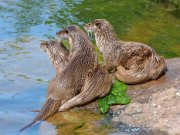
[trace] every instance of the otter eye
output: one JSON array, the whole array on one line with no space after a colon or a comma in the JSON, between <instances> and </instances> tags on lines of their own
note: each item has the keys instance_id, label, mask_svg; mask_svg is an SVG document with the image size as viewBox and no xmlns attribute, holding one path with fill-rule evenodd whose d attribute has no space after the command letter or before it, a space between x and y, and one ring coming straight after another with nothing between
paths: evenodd
<instances>
[{"instance_id":1,"label":"otter eye","mask_svg":"<svg viewBox=\"0 0 180 135\"><path fill-rule=\"evenodd\" d=\"M100 25L100 22L96 22L95 24L99 29Z\"/></svg>"},{"instance_id":2,"label":"otter eye","mask_svg":"<svg viewBox=\"0 0 180 135\"><path fill-rule=\"evenodd\" d=\"M68 34L68 30L65 30L65 33Z\"/></svg>"}]
</instances>

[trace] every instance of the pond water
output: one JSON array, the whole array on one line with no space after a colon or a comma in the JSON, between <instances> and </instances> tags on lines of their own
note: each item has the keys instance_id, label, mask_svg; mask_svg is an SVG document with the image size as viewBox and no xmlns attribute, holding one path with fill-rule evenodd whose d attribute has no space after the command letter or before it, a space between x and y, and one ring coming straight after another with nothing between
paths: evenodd
<instances>
[{"instance_id":1,"label":"pond water","mask_svg":"<svg viewBox=\"0 0 180 135\"><path fill-rule=\"evenodd\" d=\"M180 12L170 6L160 3L156 3L149 0L120 0L122 1L114 0L68 0L49 0L1 0L0 7L0 90L0 135L16 135L18 134L33 135L74 134L87 134L91 135L98 134L110 134L110 128L106 125L101 124L101 120L105 119L98 112L82 110L83 111L74 111L59 113L49 119L45 122L39 123L24 132L19 133L18 130L33 119L37 112L30 111L40 109L45 100L48 83L48 81L56 74L50 63L46 54L40 50L39 46L42 40L54 38L56 31L71 24L77 24L81 26L90 21L97 18L104 18L110 21L121 39L142 42L151 45L158 53L166 58L180 57Z\"/></svg>"}]
</instances>

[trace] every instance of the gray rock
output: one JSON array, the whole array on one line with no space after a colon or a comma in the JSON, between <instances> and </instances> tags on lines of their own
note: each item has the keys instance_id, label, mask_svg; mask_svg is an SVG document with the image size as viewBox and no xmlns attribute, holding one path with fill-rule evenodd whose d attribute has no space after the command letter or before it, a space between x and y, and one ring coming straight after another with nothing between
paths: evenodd
<instances>
[{"instance_id":1,"label":"gray rock","mask_svg":"<svg viewBox=\"0 0 180 135\"><path fill-rule=\"evenodd\" d=\"M173 135L180 135L180 129L179 127L180 123L180 58L170 59L166 60L168 70L166 74L157 80L152 81L145 83L137 85L130 85L128 89L128 93L132 98L132 102L128 105L123 106L121 105L116 105L111 107L110 116L110 121L113 127L115 127L120 132L135 135L141 135L139 134L146 135L164 135L168 134Z\"/></svg>"}]
</instances>

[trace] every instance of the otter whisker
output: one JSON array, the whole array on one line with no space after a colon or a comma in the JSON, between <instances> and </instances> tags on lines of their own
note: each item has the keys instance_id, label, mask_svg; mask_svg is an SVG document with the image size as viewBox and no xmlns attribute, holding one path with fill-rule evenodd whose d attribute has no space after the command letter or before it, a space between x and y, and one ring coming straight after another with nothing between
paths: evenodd
<instances>
[{"instance_id":1,"label":"otter whisker","mask_svg":"<svg viewBox=\"0 0 180 135\"><path fill-rule=\"evenodd\" d=\"M94 32L90 32L90 38L93 40L95 37L93 33Z\"/></svg>"},{"instance_id":2,"label":"otter whisker","mask_svg":"<svg viewBox=\"0 0 180 135\"><path fill-rule=\"evenodd\" d=\"M92 39L92 33L90 31L89 34L90 39Z\"/></svg>"},{"instance_id":3,"label":"otter whisker","mask_svg":"<svg viewBox=\"0 0 180 135\"><path fill-rule=\"evenodd\" d=\"M94 40L95 36L92 31L92 37Z\"/></svg>"},{"instance_id":4,"label":"otter whisker","mask_svg":"<svg viewBox=\"0 0 180 135\"><path fill-rule=\"evenodd\" d=\"M94 33L90 32L91 34L91 40L92 38L92 34Z\"/></svg>"},{"instance_id":5,"label":"otter whisker","mask_svg":"<svg viewBox=\"0 0 180 135\"><path fill-rule=\"evenodd\" d=\"M88 33L88 37L90 37L90 32L88 30L87 35Z\"/></svg>"}]
</instances>

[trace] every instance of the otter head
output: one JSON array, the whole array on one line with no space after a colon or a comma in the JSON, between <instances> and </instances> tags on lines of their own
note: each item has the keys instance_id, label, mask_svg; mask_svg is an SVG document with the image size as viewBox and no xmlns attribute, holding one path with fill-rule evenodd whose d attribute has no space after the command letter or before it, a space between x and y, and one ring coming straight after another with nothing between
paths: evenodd
<instances>
[{"instance_id":1,"label":"otter head","mask_svg":"<svg viewBox=\"0 0 180 135\"><path fill-rule=\"evenodd\" d=\"M51 40L49 41L43 41L40 46L41 49L46 52L55 52L53 51L57 50L59 43L56 41Z\"/></svg>"},{"instance_id":2,"label":"otter head","mask_svg":"<svg viewBox=\"0 0 180 135\"><path fill-rule=\"evenodd\" d=\"M113 29L111 25L107 20L103 19L97 19L85 25L84 29L88 32L93 32L94 33L99 32L103 32L108 30L108 31Z\"/></svg>"},{"instance_id":3,"label":"otter head","mask_svg":"<svg viewBox=\"0 0 180 135\"><path fill-rule=\"evenodd\" d=\"M73 26L70 26L64 29L59 31L56 33L57 37L61 40L62 39L67 39L65 40L73 38L78 32L76 32L80 30L80 27L76 25L71 25Z\"/></svg>"}]
</instances>

